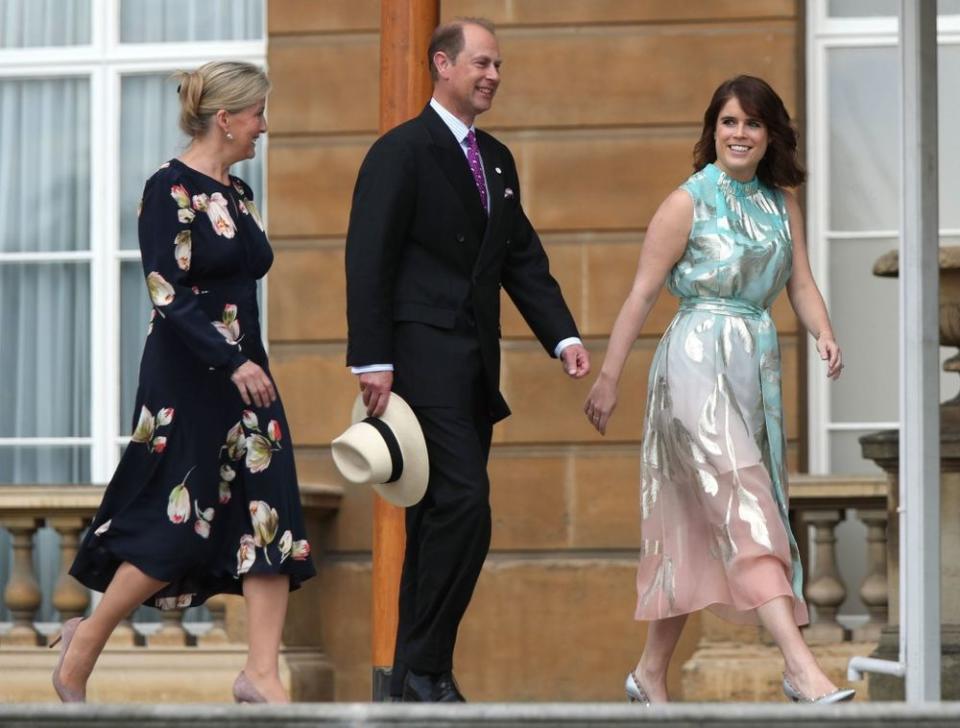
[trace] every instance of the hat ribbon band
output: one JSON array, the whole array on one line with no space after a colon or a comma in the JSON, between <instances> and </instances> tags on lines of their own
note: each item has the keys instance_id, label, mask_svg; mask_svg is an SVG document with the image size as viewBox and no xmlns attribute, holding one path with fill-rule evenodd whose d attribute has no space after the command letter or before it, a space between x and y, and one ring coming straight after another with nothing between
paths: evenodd
<instances>
[{"instance_id":1,"label":"hat ribbon band","mask_svg":"<svg viewBox=\"0 0 960 728\"><path fill-rule=\"evenodd\" d=\"M401 449L398 441L392 429L384 422L380 418L368 417L362 420L376 429L383 439L387 447L391 460L392 469L389 479L384 483L392 483L396 481L401 477L403 470L403 459Z\"/></svg>"}]
</instances>

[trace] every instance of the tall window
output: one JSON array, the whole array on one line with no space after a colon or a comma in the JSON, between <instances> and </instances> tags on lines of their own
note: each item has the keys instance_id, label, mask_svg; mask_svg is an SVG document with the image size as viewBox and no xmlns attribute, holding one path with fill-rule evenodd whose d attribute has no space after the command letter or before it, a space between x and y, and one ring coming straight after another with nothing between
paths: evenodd
<instances>
[{"instance_id":1,"label":"tall window","mask_svg":"<svg viewBox=\"0 0 960 728\"><path fill-rule=\"evenodd\" d=\"M265 64L265 0L0 0L0 309L0 484L107 482L129 437L140 352L145 338L149 306L140 266L136 229L136 208L145 179L164 161L184 150L188 140L177 131L178 100L170 72L224 57ZM54 534L43 528L37 535L37 572L46 596L38 618L48 620L54 611L49 601L56 575L57 546ZM259 157L232 170L250 184L259 200L263 198L262 149ZM0 531L0 583L5 583L10 539Z\"/></svg>"},{"instance_id":2,"label":"tall window","mask_svg":"<svg viewBox=\"0 0 960 728\"><path fill-rule=\"evenodd\" d=\"M858 438L868 432L899 427L898 297L896 280L873 277L872 268L877 257L898 247L900 216L900 126L898 20L899 0L808 0L807 141L810 175L807 193L809 248L815 275L827 300L847 366L839 383L827 383L813 346L809 363L810 471L850 473L876 471L876 465L862 458ZM960 105L960 0L939 0L939 52L940 236L942 245L960 245L960 142L954 132ZM960 383L955 374L941 376L942 400L954 396ZM956 352L944 348L944 358Z\"/></svg>"},{"instance_id":3,"label":"tall window","mask_svg":"<svg viewBox=\"0 0 960 728\"><path fill-rule=\"evenodd\" d=\"M149 307L140 266L136 229L136 208L145 179L163 162L181 152L188 142L177 129L178 99L170 72L223 57L265 63L264 0L0 0L0 217L0 483L58 483L108 480L129 434L140 353L146 332ZM257 159L238 165L232 172L244 178L262 200L262 149Z\"/></svg>"}]
</instances>

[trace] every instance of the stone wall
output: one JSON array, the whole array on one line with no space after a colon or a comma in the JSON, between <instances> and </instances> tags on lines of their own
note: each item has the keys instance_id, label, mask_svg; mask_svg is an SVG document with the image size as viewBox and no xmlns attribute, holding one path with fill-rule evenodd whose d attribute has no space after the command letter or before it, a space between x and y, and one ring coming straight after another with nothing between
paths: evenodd
<instances>
[{"instance_id":1,"label":"stone wall","mask_svg":"<svg viewBox=\"0 0 960 728\"><path fill-rule=\"evenodd\" d=\"M765 77L779 90L794 116L799 112L802 39L800 4L794 0L684 0L446 0L441 16L482 15L498 23L504 76L494 109L479 122L510 146L519 166L525 209L544 239L552 264L599 369L610 327L633 278L645 227L660 201L689 174L691 151L710 92L724 79L743 71ZM515 415L495 429L491 469L494 519L493 549L462 630L455 663L467 697L484 700L621 700L623 677L639 655L645 630L633 620L635 555L639 541L637 448L641 430L647 371L658 338L677 307L665 293L652 313L625 372L619 409L605 439L594 433L580 412L590 382L571 383L541 349L511 305L504 305L503 389ZM345 428L357 384L344 366L345 332L343 245L355 172L378 127L378 2L374 0L270 0L268 62L275 86L269 109L269 231L278 256L270 276L268 312L272 362L288 411L302 480L337 483L327 443ZM335 666L337 700L366 700L370 694L370 493L349 488L331 531L319 585L293 598L314 600L323 617L318 639ZM783 353L786 415L791 467L796 468L800 449L802 352L793 315L783 298L774 307ZM699 637L698 619L688 626L670 681L679 690L679 668ZM295 631L310 631L309 610L298 609Z\"/></svg>"}]
</instances>

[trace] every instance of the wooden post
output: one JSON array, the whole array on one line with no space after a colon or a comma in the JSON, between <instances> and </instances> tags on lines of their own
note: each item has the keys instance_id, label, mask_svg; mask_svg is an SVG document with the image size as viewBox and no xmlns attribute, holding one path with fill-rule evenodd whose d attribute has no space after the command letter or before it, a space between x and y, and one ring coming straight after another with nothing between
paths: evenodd
<instances>
[{"instance_id":1,"label":"wooden post","mask_svg":"<svg viewBox=\"0 0 960 728\"><path fill-rule=\"evenodd\" d=\"M381 134L418 114L430 98L432 86L427 59L427 51L430 37L439 20L439 0L381 0L380 84L380 109L379 130ZM404 511L375 496L372 550L373 567L372 582L372 658L373 673L372 692L374 701L388 701L398 618L398 595L405 540Z\"/></svg>"}]
</instances>

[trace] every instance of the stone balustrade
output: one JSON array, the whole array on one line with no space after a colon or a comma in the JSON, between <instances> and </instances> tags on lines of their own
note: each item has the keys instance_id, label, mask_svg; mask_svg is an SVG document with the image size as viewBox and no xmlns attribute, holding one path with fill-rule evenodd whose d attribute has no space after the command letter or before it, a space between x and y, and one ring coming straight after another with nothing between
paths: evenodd
<instances>
[{"instance_id":1,"label":"stone balustrade","mask_svg":"<svg viewBox=\"0 0 960 728\"><path fill-rule=\"evenodd\" d=\"M88 613L93 595L68 573L83 534L90 523L102 497L104 487L89 485L0 485L0 527L11 535L12 551L7 582L3 590L3 603L10 615L10 626L0 637L0 663L8 667L20 660L28 673L36 665L44 690L50 690L46 663L55 658L55 652L36 649L46 646L58 630L41 629L36 617L44 599L35 568L35 536L42 527L51 528L59 537L59 572L50 600L60 622ZM123 665L138 661L137 654L175 664L179 653L188 659L190 654L202 655L196 666L196 672L209 671L216 663L215 655L225 656L223 662L231 671L244 650L241 628L234 631L239 639L231 639L227 624L229 611L243 612L242 599L219 594L205 603L210 615L208 628L199 632L184 627L183 610L162 610L159 625L136 631L130 619L123 621L109 640L106 656ZM321 557L326 524L339 507L342 491L339 486L302 484L301 495L315 561ZM285 638L286 650L292 657L290 671L327 669L321 651L316 644L293 645ZM24 694L25 676L20 674L19 690ZM240 613L235 621L244 622L244 616ZM204 699L197 692L192 699ZM294 612L298 605L291 603Z\"/></svg>"},{"instance_id":2,"label":"stone balustrade","mask_svg":"<svg viewBox=\"0 0 960 728\"><path fill-rule=\"evenodd\" d=\"M881 630L887 623L887 504L888 482L883 476L791 475L790 480L790 511L806 571L805 597L815 609L814 619L804 633L809 644L826 644L846 641L877 642ZM851 509L855 509L857 518L866 526L867 534L864 547L867 565L866 575L859 587L859 595L868 612L868 622L850 632L839 623L837 615L848 594L848 587L838 570L836 529ZM813 532L812 544L808 543L807 532L810 526Z\"/></svg>"}]
</instances>

